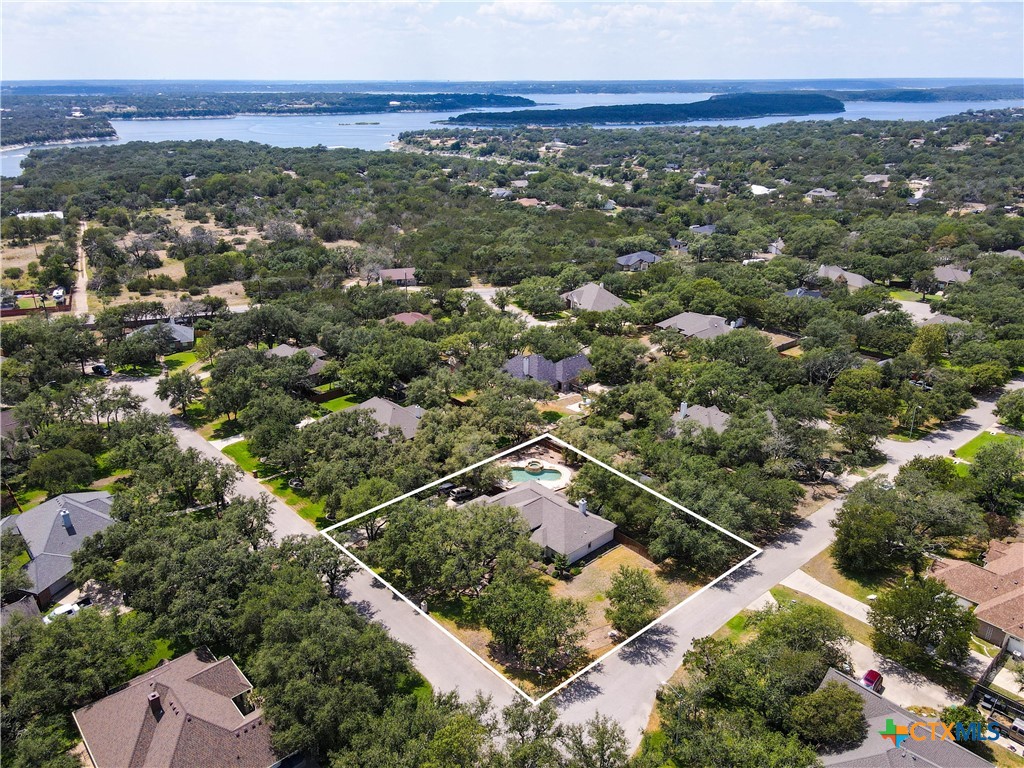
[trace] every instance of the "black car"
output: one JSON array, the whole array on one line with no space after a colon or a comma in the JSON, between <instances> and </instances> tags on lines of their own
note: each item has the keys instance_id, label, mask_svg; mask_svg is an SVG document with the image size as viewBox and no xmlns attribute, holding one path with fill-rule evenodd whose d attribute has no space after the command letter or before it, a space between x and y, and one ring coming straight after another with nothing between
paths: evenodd
<instances>
[{"instance_id":1,"label":"black car","mask_svg":"<svg viewBox=\"0 0 1024 768\"><path fill-rule=\"evenodd\" d=\"M104 364L99 364L93 365L91 369L94 374L100 376L111 376L112 372L110 368Z\"/></svg>"}]
</instances>

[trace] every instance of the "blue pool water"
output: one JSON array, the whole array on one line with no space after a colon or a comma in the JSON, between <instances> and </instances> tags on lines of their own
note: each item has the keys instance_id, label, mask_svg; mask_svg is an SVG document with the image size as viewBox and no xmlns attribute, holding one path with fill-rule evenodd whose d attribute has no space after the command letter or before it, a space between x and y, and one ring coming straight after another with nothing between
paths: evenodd
<instances>
[{"instance_id":1,"label":"blue pool water","mask_svg":"<svg viewBox=\"0 0 1024 768\"><path fill-rule=\"evenodd\" d=\"M556 481L561 478L561 474L558 470L546 469L542 470L539 474L533 474L521 468L511 468L511 481L515 483L523 483L531 480L544 481Z\"/></svg>"}]
</instances>

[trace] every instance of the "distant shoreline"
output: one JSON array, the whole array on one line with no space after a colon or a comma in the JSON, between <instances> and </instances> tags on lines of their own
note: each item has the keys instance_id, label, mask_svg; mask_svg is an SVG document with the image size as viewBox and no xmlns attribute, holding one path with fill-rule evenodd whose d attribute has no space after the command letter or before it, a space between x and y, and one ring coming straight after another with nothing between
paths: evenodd
<instances>
[{"instance_id":1,"label":"distant shoreline","mask_svg":"<svg viewBox=\"0 0 1024 768\"><path fill-rule=\"evenodd\" d=\"M66 145L90 142L116 142L122 139L115 132L114 136L72 138L61 140L49 140L43 141L0 146L0 151L4 152L25 149L32 149L42 147L48 147L60 145Z\"/></svg>"}]
</instances>

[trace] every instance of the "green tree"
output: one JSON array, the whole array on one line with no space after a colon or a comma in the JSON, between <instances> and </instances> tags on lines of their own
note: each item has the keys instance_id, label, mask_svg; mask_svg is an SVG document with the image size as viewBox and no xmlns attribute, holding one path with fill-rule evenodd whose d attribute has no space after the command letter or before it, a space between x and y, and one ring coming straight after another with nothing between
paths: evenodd
<instances>
[{"instance_id":1,"label":"green tree","mask_svg":"<svg viewBox=\"0 0 1024 768\"><path fill-rule=\"evenodd\" d=\"M26 588L31 586L31 580L26 572L21 567L27 554L24 542L13 530L7 529L0 536L0 583L4 595Z\"/></svg>"},{"instance_id":2,"label":"green tree","mask_svg":"<svg viewBox=\"0 0 1024 768\"><path fill-rule=\"evenodd\" d=\"M1003 424L1015 429L1024 430L1024 388L1004 393L996 403L995 413Z\"/></svg>"},{"instance_id":3,"label":"green tree","mask_svg":"<svg viewBox=\"0 0 1024 768\"><path fill-rule=\"evenodd\" d=\"M628 743L621 725L608 717L598 714L583 724L571 724L565 727L561 739L569 758L564 768L626 768L629 761Z\"/></svg>"},{"instance_id":4,"label":"green tree","mask_svg":"<svg viewBox=\"0 0 1024 768\"><path fill-rule=\"evenodd\" d=\"M954 705L943 708L940 714L941 723L951 726L962 724L968 728L972 724L978 724L983 732L987 729L988 719L975 707L964 705ZM977 752L987 752L987 743L969 738L958 743L970 750Z\"/></svg>"},{"instance_id":5,"label":"green tree","mask_svg":"<svg viewBox=\"0 0 1024 768\"><path fill-rule=\"evenodd\" d=\"M87 454L74 448L58 448L39 455L29 462L26 480L29 485L44 488L51 497L87 486L92 482L96 464L95 460Z\"/></svg>"},{"instance_id":6,"label":"green tree","mask_svg":"<svg viewBox=\"0 0 1024 768\"><path fill-rule=\"evenodd\" d=\"M1024 450L1019 443L1008 441L984 445L977 453L969 469L969 477L975 489L975 495L979 503L986 512L1013 517L1020 513L1021 505L1021 494L1024 487Z\"/></svg>"},{"instance_id":7,"label":"green tree","mask_svg":"<svg viewBox=\"0 0 1024 768\"><path fill-rule=\"evenodd\" d=\"M615 628L627 636L631 636L655 619L660 609L667 602L664 593L658 586L650 572L642 568L620 565L618 571L612 576L611 585L606 594L612 606L606 610L605 615Z\"/></svg>"},{"instance_id":8,"label":"green tree","mask_svg":"<svg viewBox=\"0 0 1024 768\"><path fill-rule=\"evenodd\" d=\"M903 663L919 663L928 657L930 648L937 659L961 665L968 656L971 636L975 626L975 619L972 610L960 606L955 595L938 580L931 578L911 580L901 587L883 591L869 610L869 622L873 628L872 643L878 653Z\"/></svg>"},{"instance_id":9,"label":"green tree","mask_svg":"<svg viewBox=\"0 0 1024 768\"><path fill-rule=\"evenodd\" d=\"M944 325L935 324L921 327L917 330L915 337L908 350L910 354L918 355L930 364L935 364L939 362L946 350L947 343L947 331Z\"/></svg>"},{"instance_id":10,"label":"green tree","mask_svg":"<svg viewBox=\"0 0 1024 768\"><path fill-rule=\"evenodd\" d=\"M796 732L803 740L816 748L841 751L863 742L867 732L867 723L863 711L863 701L857 693L841 682L831 681L819 690L796 698L791 709L791 718Z\"/></svg>"},{"instance_id":11,"label":"green tree","mask_svg":"<svg viewBox=\"0 0 1024 768\"><path fill-rule=\"evenodd\" d=\"M157 385L156 396L162 400L167 400L172 407L179 408L183 416L187 410L188 406L202 398L204 392L201 380L194 373L184 370L162 377Z\"/></svg>"}]
</instances>

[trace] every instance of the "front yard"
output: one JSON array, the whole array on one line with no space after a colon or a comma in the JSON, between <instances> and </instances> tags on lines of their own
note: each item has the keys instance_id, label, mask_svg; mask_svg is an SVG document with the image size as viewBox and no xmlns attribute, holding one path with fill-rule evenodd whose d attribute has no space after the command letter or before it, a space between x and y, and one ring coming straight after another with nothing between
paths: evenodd
<instances>
[{"instance_id":1,"label":"front yard","mask_svg":"<svg viewBox=\"0 0 1024 768\"><path fill-rule=\"evenodd\" d=\"M1010 443L1015 444L1020 447L1024 447L1024 438L1006 433L1001 432L997 433L984 432L967 443L955 452L957 457L968 462L973 462L978 452L984 447L988 445L1004 443Z\"/></svg>"}]
</instances>

